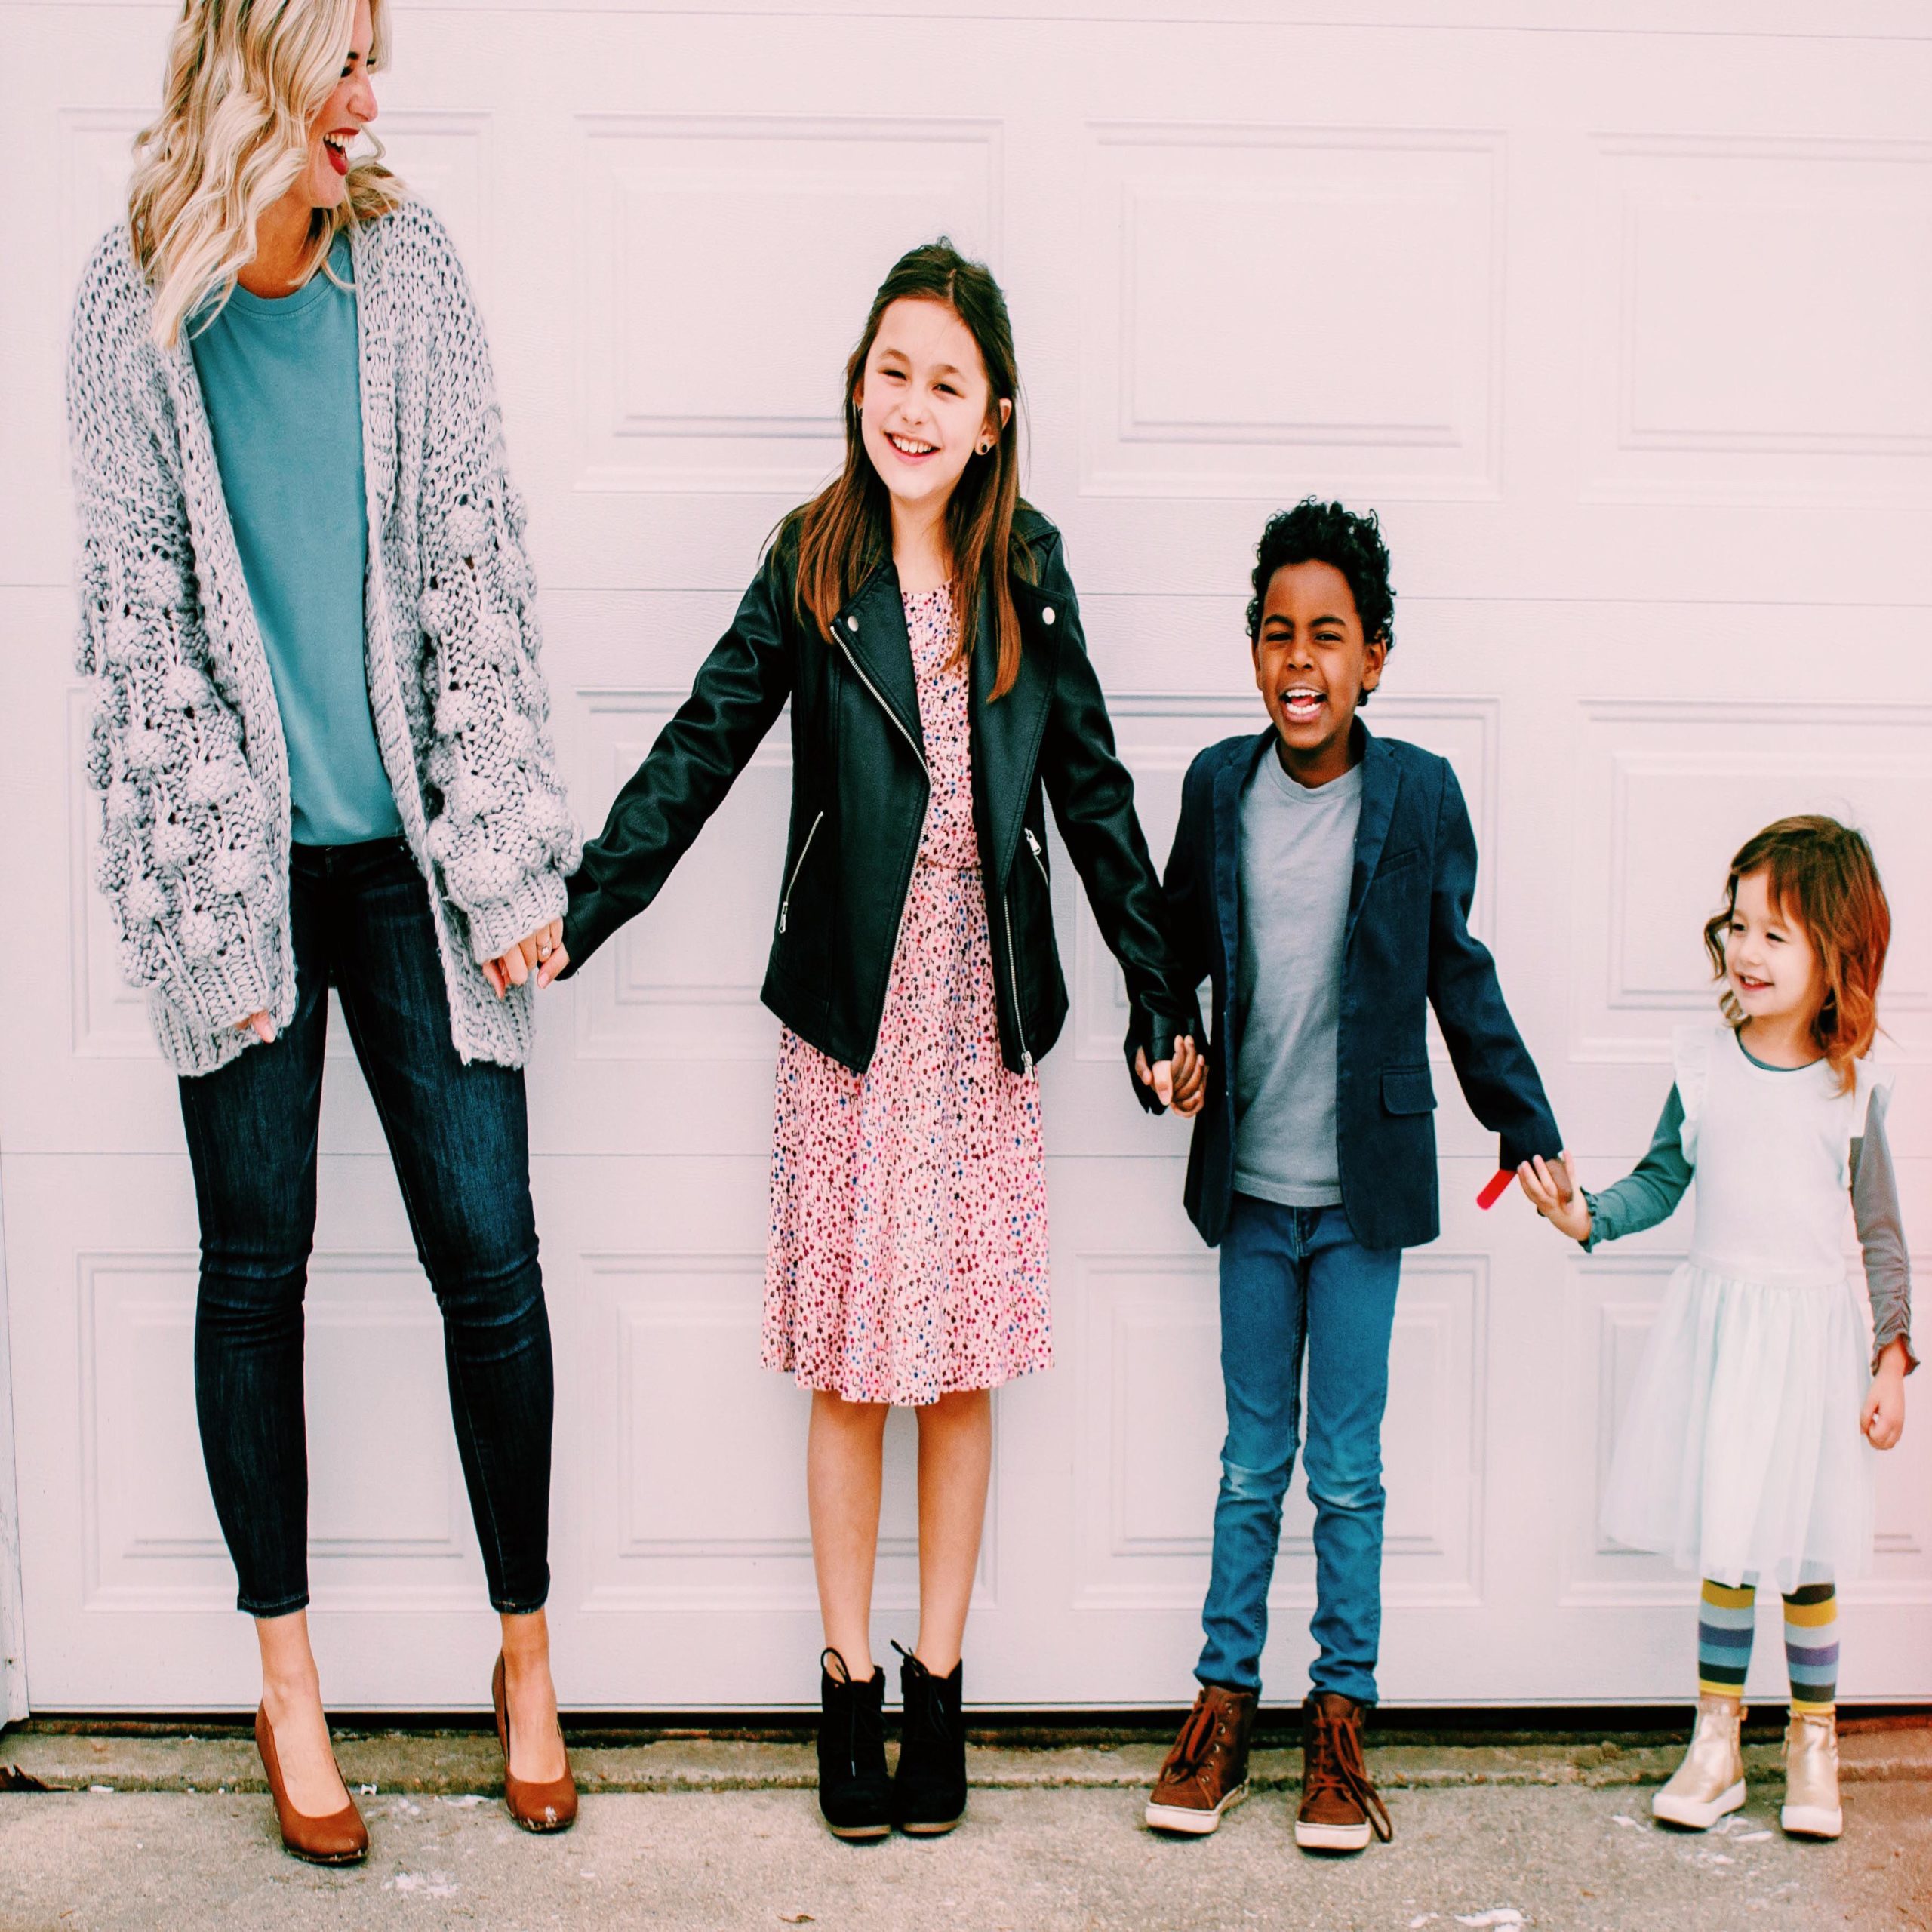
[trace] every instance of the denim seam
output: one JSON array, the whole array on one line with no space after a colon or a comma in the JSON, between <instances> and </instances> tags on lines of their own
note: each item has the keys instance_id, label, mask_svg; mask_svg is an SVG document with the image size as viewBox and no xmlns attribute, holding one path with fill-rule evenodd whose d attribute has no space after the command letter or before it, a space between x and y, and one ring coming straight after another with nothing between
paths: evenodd
<instances>
[{"instance_id":1,"label":"denim seam","mask_svg":"<svg viewBox=\"0 0 1932 1932\"><path fill-rule=\"evenodd\" d=\"M404 1163L395 1158L392 1119L379 1081L368 1076L364 1040L349 999L340 1001L346 1025L391 1151L391 1161L421 1263L428 1277L427 1245ZM462 1424L478 1461L478 1487L494 1555L495 1574L500 1577L507 1575L503 1545L481 1443L475 1430L455 1351L445 1346L446 1377L453 1404L461 1411ZM447 1337L448 1316L442 1311L438 1298ZM485 1554L486 1575L491 1566L490 1555Z\"/></svg>"}]
</instances>

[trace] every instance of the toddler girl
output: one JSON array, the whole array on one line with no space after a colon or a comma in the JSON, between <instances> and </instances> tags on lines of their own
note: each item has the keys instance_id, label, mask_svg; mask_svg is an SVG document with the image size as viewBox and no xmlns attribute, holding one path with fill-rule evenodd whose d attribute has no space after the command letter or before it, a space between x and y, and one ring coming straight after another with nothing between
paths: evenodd
<instances>
[{"instance_id":1,"label":"toddler girl","mask_svg":"<svg viewBox=\"0 0 1932 1932\"><path fill-rule=\"evenodd\" d=\"M1731 861L1724 909L1704 929L1727 1023L1682 1029L1675 1044L1675 1079L1649 1152L1632 1174L1601 1194L1563 1195L1540 1158L1521 1169L1521 1185L1542 1215L1587 1247L1661 1223L1697 1177L1691 1251L1668 1287L1622 1427L1604 1507L1604 1530L1620 1543L1662 1552L1702 1574L1698 1720L1686 1761L1652 1803L1660 1820L1705 1829L1746 1800L1739 1734L1758 1581L1774 1578L1783 1594L1792 1696L1781 1823L1789 1834L1832 1838L1841 1832L1835 1721L1835 1580L1866 1567L1872 1546L1872 1454L1896 1444L1903 1428L1903 1377L1917 1363L1909 1342L1909 1276L1884 1119L1890 1078L1865 1059L1876 1032L1875 998L1890 936L1890 913L1866 840L1827 817L1781 819L1749 841ZM1860 1318L1841 1260L1847 1192L1861 1241L1875 1335L1868 1389Z\"/></svg>"}]
</instances>

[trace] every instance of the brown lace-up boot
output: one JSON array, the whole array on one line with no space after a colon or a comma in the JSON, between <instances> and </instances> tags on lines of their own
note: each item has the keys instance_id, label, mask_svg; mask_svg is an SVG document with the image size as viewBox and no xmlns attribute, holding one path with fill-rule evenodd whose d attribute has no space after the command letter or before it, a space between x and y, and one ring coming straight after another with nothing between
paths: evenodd
<instances>
[{"instance_id":1,"label":"brown lace-up boot","mask_svg":"<svg viewBox=\"0 0 1932 1932\"><path fill-rule=\"evenodd\" d=\"M1362 1706L1340 1693L1316 1691L1306 1704L1302 1798L1294 1829L1297 1844L1304 1849L1329 1852L1357 1852L1367 1847L1372 1833L1386 1843L1392 1838L1392 1825L1366 1770L1361 1743Z\"/></svg>"},{"instance_id":2,"label":"brown lace-up boot","mask_svg":"<svg viewBox=\"0 0 1932 1932\"><path fill-rule=\"evenodd\" d=\"M1257 1705L1257 1694L1217 1685L1204 1685L1165 1761L1144 1814L1147 1825L1157 1829L1196 1835L1214 1832L1223 1814L1247 1795L1249 1742Z\"/></svg>"}]
</instances>

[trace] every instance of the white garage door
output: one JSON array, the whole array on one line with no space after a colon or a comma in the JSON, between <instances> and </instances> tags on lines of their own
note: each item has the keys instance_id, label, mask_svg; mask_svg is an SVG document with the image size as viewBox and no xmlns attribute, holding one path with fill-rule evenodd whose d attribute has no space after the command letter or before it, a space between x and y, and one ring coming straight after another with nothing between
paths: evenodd
<instances>
[{"instance_id":1,"label":"white garage door","mask_svg":"<svg viewBox=\"0 0 1932 1932\"><path fill-rule=\"evenodd\" d=\"M1164 854L1181 772L1203 743L1259 721L1241 626L1245 572L1265 514L1312 489L1382 510L1397 565L1400 645L1371 720L1454 759L1475 815L1485 934L1586 1177L1601 1184L1641 1151L1666 1084L1672 1025L1708 1009L1698 928L1740 839L1772 815L1822 807L1869 828L1896 896L1885 1014L1912 1232L1932 1245L1932 32L1911 0L1017 0L978 7L401 4L381 128L400 170L446 215L475 272L495 344L514 460L532 506L549 672L580 814L594 825L727 619L762 538L834 463L837 374L883 269L907 244L948 230L1011 294L1032 405L1031 493L1066 533L1151 843ZM5 1073L0 1128L29 1688L38 1707L206 1707L253 1702L253 1657L200 1469L189 1371L196 1231L173 1088L116 983L103 908L88 884L82 700L69 668L71 545L59 371L71 288L125 175L174 8L66 1L4 7L11 109L0 278L0 796L5 796ZM809 1694L817 1641L801 1469L806 1401L756 1364L774 1023L756 1003L780 858L786 754L772 742L664 895L580 982L546 998L532 1082L537 1191L558 1355L553 1614L565 1699L579 1706L780 1704ZM1592 1526L1607 1444L1684 1223L1588 1260L1512 1201L1487 1217L1472 1201L1494 1152L1442 1078L1446 1229L1406 1265L1389 1426L1385 1684L1391 1700L1628 1700L1682 1697L1691 1674L1690 1591L1659 1561L1604 1547ZM997 1464L971 1653L976 1698L1006 1705L1179 1700L1197 1645L1220 1426L1213 1260L1180 1207L1183 1139L1131 1104L1110 962L1057 871L1074 998L1045 1075L1058 1367L997 1399ZM442 1391L436 1322L376 1125L346 1051L331 1063L310 1295L315 1621L326 1683L343 1705L475 1703L493 1644ZM1932 1695L1932 1412L1884 1463L1875 1573L1849 1592L1844 1694ZM896 1419L877 1639L910 1638L915 1599L906 1419ZM1312 1595L1306 1498L1297 1496L1278 1578L1270 1682L1298 1695Z\"/></svg>"}]
</instances>

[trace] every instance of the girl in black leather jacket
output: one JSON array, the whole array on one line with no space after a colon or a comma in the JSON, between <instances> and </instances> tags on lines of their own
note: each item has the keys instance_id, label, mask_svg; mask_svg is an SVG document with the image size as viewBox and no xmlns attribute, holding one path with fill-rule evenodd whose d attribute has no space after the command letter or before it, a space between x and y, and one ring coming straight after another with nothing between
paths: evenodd
<instances>
[{"instance_id":1,"label":"girl in black leather jacket","mask_svg":"<svg viewBox=\"0 0 1932 1932\"><path fill-rule=\"evenodd\" d=\"M991 1469L991 1386L1050 1363L1046 1204L1035 1063L1060 1032L1068 1001L1054 937L1045 840L1047 800L1127 983L1131 1016L1125 1054L1143 1105L1194 1112L1205 1089L1192 997L1172 965L1163 900L1084 642L1057 531L1018 497L1017 376L1004 300L991 275L941 242L909 253L880 288L845 376L847 455L841 475L783 523L730 628L613 809L571 883L563 947L543 976L574 968L654 897L789 700L794 786L789 845L762 997L781 1021L763 1358L813 1391L807 1484L826 1647L821 1660L820 1804L832 1831L848 1838L949 1830L966 1804L960 1654ZM884 1770L882 1670L872 1663L869 1629L887 1411L914 1404L920 1417L920 1624L916 1647L902 1654L906 1731L895 1778Z\"/></svg>"}]
</instances>

